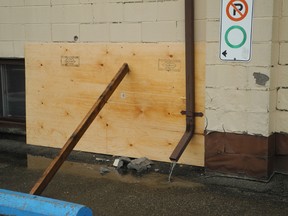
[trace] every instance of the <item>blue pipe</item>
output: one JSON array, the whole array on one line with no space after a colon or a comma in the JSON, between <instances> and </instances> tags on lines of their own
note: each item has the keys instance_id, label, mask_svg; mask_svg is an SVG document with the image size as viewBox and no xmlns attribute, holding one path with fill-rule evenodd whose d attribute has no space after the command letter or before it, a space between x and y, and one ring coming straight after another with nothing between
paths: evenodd
<instances>
[{"instance_id":1,"label":"blue pipe","mask_svg":"<svg viewBox=\"0 0 288 216\"><path fill-rule=\"evenodd\" d=\"M91 209L85 206L78 204L67 202L49 198L17 192L6 190L0 189L0 215L14 215L19 216L17 215L26 216L60 216L64 215L75 216L92 216L93 214Z\"/></svg>"}]
</instances>

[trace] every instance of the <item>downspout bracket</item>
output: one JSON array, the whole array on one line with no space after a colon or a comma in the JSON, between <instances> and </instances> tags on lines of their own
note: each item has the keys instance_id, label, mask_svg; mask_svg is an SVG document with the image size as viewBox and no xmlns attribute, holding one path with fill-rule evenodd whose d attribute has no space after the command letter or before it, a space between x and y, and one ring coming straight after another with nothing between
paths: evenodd
<instances>
[{"instance_id":1,"label":"downspout bracket","mask_svg":"<svg viewBox=\"0 0 288 216\"><path fill-rule=\"evenodd\" d=\"M189 111L182 110L181 113L182 115L186 115L188 117L202 117L205 115L201 112L193 112L193 113Z\"/></svg>"}]
</instances>

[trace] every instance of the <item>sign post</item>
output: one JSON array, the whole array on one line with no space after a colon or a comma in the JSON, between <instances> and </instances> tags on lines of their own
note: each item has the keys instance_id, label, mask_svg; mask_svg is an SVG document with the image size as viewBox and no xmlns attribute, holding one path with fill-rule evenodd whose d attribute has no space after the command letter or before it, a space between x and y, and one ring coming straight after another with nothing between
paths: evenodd
<instances>
[{"instance_id":1,"label":"sign post","mask_svg":"<svg viewBox=\"0 0 288 216\"><path fill-rule=\"evenodd\" d=\"M226 61L249 61L251 58L252 32L253 3L253 0L222 0L221 15L221 21L220 52L220 59Z\"/></svg>"}]
</instances>

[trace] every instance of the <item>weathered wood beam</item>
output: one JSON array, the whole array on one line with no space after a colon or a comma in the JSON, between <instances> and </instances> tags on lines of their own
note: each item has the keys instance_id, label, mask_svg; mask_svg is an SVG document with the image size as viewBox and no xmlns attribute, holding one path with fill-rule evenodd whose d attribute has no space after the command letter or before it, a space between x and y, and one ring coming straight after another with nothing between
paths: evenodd
<instances>
[{"instance_id":1,"label":"weathered wood beam","mask_svg":"<svg viewBox=\"0 0 288 216\"><path fill-rule=\"evenodd\" d=\"M29 194L40 195L47 186L59 169L69 155L88 128L101 110L120 83L128 72L129 68L127 63L124 63L115 76L111 81L104 91L100 96L97 101L86 115L82 121L78 126L62 148L59 154L51 163L45 171L40 179L35 184Z\"/></svg>"}]
</instances>

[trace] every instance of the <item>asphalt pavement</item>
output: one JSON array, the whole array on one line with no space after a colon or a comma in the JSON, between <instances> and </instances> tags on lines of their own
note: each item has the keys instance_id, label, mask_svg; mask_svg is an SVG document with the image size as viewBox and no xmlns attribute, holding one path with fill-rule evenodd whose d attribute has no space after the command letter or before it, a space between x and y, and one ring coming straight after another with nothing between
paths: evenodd
<instances>
[{"instance_id":1,"label":"asphalt pavement","mask_svg":"<svg viewBox=\"0 0 288 216\"><path fill-rule=\"evenodd\" d=\"M86 162L81 154L75 152L59 171L41 196L83 204L91 208L94 214L103 216L120 215L126 216L133 215L143 216L149 215L153 216L160 215L166 216L183 215L265 215L288 215L288 175L276 174L267 182L262 182L208 174L202 169L189 168L177 165L172 176L172 181L168 183L169 164L154 164L146 172L139 173L124 169L118 169L113 166L114 157L99 157L99 155L89 155ZM0 142L0 188L27 193L29 192L57 152L50 149L35 148L20 141L14 141L3 139Z\"/></svg>"}]
</instances>

